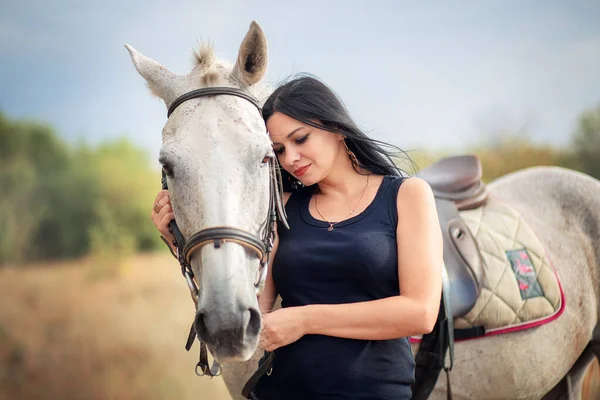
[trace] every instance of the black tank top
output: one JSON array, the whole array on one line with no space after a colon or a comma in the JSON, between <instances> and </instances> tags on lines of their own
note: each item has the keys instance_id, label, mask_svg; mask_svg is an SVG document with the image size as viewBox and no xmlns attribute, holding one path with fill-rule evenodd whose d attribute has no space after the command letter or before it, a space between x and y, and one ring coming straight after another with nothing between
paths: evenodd
<instances>
[{"instance_id":1,"label":"black tank top","mask_svg":"<svg viewBox=\"0 0 600 400\"><path fill-rule=\"evenodd\" d=\"M315 219L310 213L308 205L314 190L313 186L292 194L286 205L290 230L278 227L280 242L273 264L273 280L282 299L282 308L315 304L336 304L368 301L399 295L396 231L397 221L397 194L404 177L385 176L373 201L363 212L335 225L333 231L328 231L329 223ZM302 399L320 400L331 399L380 399L390 400L411 399L410 385L414 382L414 362L408 338L388 340L359 340L320 335L306 335L297 341L274 352L273 370L270 376L262 376L253 391L260 400L279 400Z\"/></svg>"}]
</instances>

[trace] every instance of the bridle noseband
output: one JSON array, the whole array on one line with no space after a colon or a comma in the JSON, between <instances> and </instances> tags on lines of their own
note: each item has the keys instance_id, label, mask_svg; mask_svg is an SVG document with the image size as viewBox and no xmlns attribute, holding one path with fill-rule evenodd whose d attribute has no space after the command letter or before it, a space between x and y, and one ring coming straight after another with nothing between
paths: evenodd
<instances>
[{"instance_id":1,"label":"bridle noseband","mask_svg":"<svg viewBox=\"0 0 600 400\"><path fill-rule=\"evenodd\" d=\"M275 226L278 216L285 228L289 229L282 199L282 187L280 170L276 165L276 157L268 160L270 179L269 177L270 194L268 214L264 224L262 238L239 228L227 226L207 227L192 235L186 242L174 220L170 222L169 228L175 238L174 245L177 251L173 254L179 261L182 273L187 283L192 298L197 310L199 291L190 263L193 254L204 246L212 243L217 250L224 242L236 243L251 251L260 261L257 280L255 284L256 295L260 295L263 290L275 237ZM240 97L252 103L258 110L262 118L262 111L257 99L241 89L230 87L212 87L194 90L184 94L177 98L170 106L167 113L167 119L178 106L191 99L215 95L228 95ZM201 341L200 360L196 366L196 374L201 375L216 376L221 374L221 366L215 361L209 369L206 345ZM186 345L186 351L190 349L197 335L192 324ZM168 189L166 177L163 169L162 180L162 189ZM199 367L203 373L197 372ZM160 237L166 242L166 238Z\"/></svg>"}]
</instances>

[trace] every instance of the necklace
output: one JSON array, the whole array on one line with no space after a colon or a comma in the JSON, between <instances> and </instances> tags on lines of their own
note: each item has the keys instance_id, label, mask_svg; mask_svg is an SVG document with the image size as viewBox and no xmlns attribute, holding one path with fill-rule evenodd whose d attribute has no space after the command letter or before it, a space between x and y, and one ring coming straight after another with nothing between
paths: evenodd
<instances>
[{"instance_id":1,"label":"necklace","mask_svg":"<svg viewBox=\"0 0 600 400\"><path fill-rule=\"evenodd\" d=\"M323 216L318 209L318 199L319 198L315 197L315 208L317 212L322 219L329 224L328 231L332 231L334 229L334 225L335 225L344 220L349 218L354 212L360 203L365 193L368 186L369 180L369 176L371 175L367 175L367 181L360 198L354 207L350 212L346 218L335 222L331 222L329 221L324 217Z\"/></svg>"}]
</instances>

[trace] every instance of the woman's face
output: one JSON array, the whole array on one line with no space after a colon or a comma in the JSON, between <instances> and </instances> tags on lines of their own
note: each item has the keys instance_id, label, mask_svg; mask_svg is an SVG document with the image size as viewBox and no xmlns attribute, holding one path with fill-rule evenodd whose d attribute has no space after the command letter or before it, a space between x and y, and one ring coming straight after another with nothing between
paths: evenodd
<instances>
[{"instance_id":1,"label":"woman's face","mask_svg":"<svg viewBox=\"0 0 600 400\"><path fill-rule=\"evenodd\" d=\"M309 186L319 182L327 176L337 162L336 158L340 156L340 150L343 146L341 135L333 133L307 125L279 112L275 112L267 121L266 126L273 144L273 148L281 166L304 185Z\"/></svg>"}]
</instances>

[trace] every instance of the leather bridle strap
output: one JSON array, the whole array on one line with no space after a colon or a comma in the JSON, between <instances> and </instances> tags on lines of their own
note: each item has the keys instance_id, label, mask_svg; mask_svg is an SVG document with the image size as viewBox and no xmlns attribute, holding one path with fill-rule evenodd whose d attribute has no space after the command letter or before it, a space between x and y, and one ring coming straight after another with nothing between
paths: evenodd
<instances>
[{"instance_id":1,"label":"leather bridle strap","mask_svg":"<svg viewBox=\"0 0 600 400\"><path fill-rule=\"evenodd\" d=\"M256 98L245 92L237 88L223 87L208 87L194 90L184 94L173 101L168 110L167 117L168 118L176 108L184 102L196 98L212 95L230 95L239 97L249 101L257 108L262 116L262 110Z\"/></svg>"},{"instance_id":2,"label":"leather bridle strap","mask_svg":"<svg viewBox=\"0 0 600 400\"><path fill-rule=\"evenodd\" d=\"M215 248L219 248L222 243L227 242L232 242L237 243L250 250L256 253L259 259L262 261L266 253L266 245L255 236L237 228L225 227L211 227L203 230L193 235L185 244L183 248L183 255L187 263L191 263L191 256L194 251L207 244L214 242Z\"/></svg>"}]
</instances>

